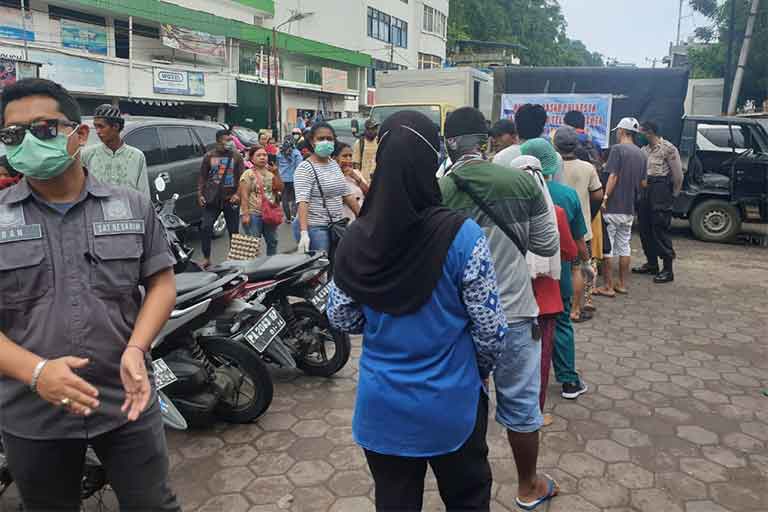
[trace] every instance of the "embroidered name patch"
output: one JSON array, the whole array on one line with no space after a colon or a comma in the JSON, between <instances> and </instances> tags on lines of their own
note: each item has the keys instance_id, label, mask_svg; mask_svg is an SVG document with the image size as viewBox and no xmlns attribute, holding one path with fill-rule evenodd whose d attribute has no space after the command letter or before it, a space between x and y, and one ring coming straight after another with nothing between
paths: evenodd
<instances>
[{"instance_id":1,"label":"embroidered name patch","mask_svg":"<svg viewBox=\"0 0 768 512\"><path fill-rule=\"evenodd\" d=\"M30 240L43 239L41 224L32 224L30 225L26 225L9 228L0 229L0 243L4 243Z\"/></svg>"},{"instance_id":2,"label":"embroidered name patch","mask_svg":"<svg viewBox=\"0 0 768 512\"><path fill-rule=\"evenodd\" d=\"M122 234L145 234L145 227L144 220L140 220L114 221L96 222L93 224L94 228L94 236L100 236Z\"/></svg>"}]
</instances>

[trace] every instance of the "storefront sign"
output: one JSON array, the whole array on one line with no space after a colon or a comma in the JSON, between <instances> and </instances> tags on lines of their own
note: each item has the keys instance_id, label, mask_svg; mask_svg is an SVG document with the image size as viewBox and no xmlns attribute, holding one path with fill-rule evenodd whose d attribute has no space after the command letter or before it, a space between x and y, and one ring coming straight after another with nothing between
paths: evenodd
<instances>
[{"instance_id":1,"label":"storefront sign","mask_svg":"<svg viewBox=\"0 0 768 512\"><path fill-rule=\"evenodd\" d=\"M33 18L31 12L25 11L25 18L23 24L19 8L0 7L0 38L15 39L31 41L35 41L35 36L33 24Z\"/></svg>"},{"instance_id":2,"label":"storefront sign","mask_svg":"<svg viewBox=\"0 0 768 512\"><path fill-rule=\"evenodd\" d=\"M568 111L575 110L582 112L586 120L586 130L601 147L605 148L609 146L612 99L612 95L588 94L502 94L502 118L512 118L519 107L527 103L543 105L547 112L548 118L544 133L550 135L558 128L564 124L563 118Z\"/></svg>"},{"instance_id":3,"label":"storefront sign","mask_svg":"<svg viewBox=\"0 0 768 512\"><path fill-rule=\"evenodd\" d=\"M61 19L61 34L62 46L85 51L96 54L107 55L107 35L106 28L102 26Z\"/></svg>"},{"instance_id":4,"label":"storefront sign","mask_svg":"<svg viewBox=\"0 0 768 512\"><path fill-rule=\"evenodd\" d=\"M161 41L164 46L191 53L222 59L226 57L226 38L222 36L218 36L203 32L191 30L177 26L165 24L161 26Z\"/></svg>"},{"instance_id":5,"label":"storefront sign","mask_svg":"<svg viewBox=\"0 0 768 512\"><path fill-rule=\"evenodd\" d=\"M77 57L56 53L37 50L29 50L29 61L41 64L40 76L59 83L69 90L76 92L86 92L103 93L105 89L105 67L103 63L84 58Z\"/></svg>"},{"instance_id":6,"label":"storefront sign","mask_svg":"<svg viewBox=\"0 0 768 512\"><path fill-rule=\"evenodd\" d=\"M154 76L153 85L154 92L160 94L170 94L190 96L205 96L204 73L200 72L191 72L158 68L154 68L153 73Z\"/></svg>"},{"instance_id":7,"label":"storefront sign","mask_svg":"<svg viewBox=\"0 0 768 512\"><path fill-rule=\"evenodd\" d=\"M34 78L38 76L38 65L28 62L21 62L10 60L0 59L0 92L6 87L13 84L17 81L27 78Z\"/></svg>"},{"instance_id":8,"label":"storefront sign","mask_svg":"<svg viewBox=\"0 0 768 512\"><path fill-rule=\"evenodd\" d=\"M347 71L324 67L322 69L322 85L323 91L342 93L345 93L348 89L348 75Z\"/></svg>"}]
</instances>

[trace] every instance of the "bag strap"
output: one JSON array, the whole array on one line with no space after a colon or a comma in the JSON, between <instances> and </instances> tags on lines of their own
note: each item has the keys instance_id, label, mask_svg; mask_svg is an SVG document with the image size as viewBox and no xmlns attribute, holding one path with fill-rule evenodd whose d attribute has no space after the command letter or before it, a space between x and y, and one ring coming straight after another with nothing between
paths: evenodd
<instances>
[{"instance_id":1,"label":"bag strap","mask_svg":"<svg viewBox=\"0 0 768 512\"><path fill-rule=\"evenodd\" d=\"M323 206L327 213L328 219L329 224L332 224L334 221L329 209L327 206L326 200L319 178L318 174L312 162L308 159L307 161L312 169L321 197Z\"/></svg>"},{"instance_id":2,"label":"bag strap","mask_svg":"<svg viewBox=\"0 0 768 512\"><path fill-rule=\"evenodd\" d=\"M454 172L448 175L450 179L454 182L458 189L469 196L478 207L491 219L493 223L497 225L514 244L523 256L528 252L524 248L517 235L501 218L476 192L472 190L468 182Z\"/></svg>"}]
</instances>

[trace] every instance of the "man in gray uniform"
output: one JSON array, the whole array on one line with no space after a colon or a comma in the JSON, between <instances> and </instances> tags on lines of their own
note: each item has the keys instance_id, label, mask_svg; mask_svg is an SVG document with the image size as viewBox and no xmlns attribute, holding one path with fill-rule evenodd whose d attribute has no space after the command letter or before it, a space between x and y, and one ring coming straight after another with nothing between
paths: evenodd
<instances>
[{"instance_id":1,"label":"man in gray uniform","mask_svg":"<svg viewBox=\"0 0 768 512\"><path fill-rule=\"evenodd\" d=\"M0 140L7 148L9 161L25 178L18 184L0 193L0 422L8 463L27 511L80 510L80 484L86 447L91 444L102 462L123 510L181 510L168 486L168 460L163 426L148 351L151 343L167 319L175 303L174 264L162 227L146 197L135 191L103 184L85 172L78 155L88 136L88 127L82 124L78 104L61 85L43 79L27 79L5 88L0 99L3 119ZM143 303L138 289L141 283L147 289Z\"/></svg>"}]
</instances>

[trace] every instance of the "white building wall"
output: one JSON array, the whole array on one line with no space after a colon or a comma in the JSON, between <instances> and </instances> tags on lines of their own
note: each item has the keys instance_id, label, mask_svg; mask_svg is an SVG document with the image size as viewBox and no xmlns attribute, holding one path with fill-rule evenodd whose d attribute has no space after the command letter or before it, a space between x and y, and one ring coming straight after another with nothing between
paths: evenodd
<instances>
[{"instance_id":1,"label":"white building wall","mask_svg":"<svg viewBox=\"0 0 768 512\"><path fill-rule=\"evenodd\" d=\"M250 24L254 24L254 17L257 16L259 20L267 14L240 3L230 0L163 0L170 3L194 10L205 12L224 18L235 20Z\"/></svg>"}]
</instances>

